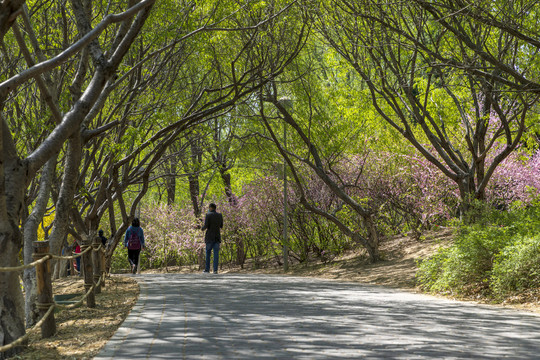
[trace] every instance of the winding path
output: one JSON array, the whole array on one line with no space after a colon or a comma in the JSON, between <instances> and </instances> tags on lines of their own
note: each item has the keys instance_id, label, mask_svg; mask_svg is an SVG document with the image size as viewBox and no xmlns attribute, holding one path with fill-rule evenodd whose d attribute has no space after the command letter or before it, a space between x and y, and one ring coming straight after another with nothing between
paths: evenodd
<instances>
[{"instance_id":1,"label":"winding path","mask_svg":"<svg viewBox=\"0 0 540 360\"><path fill-rule=\"evenodd\" d=\"M158 274L137 276L141 289L141 295L135 307L119 330L95 359L337 359L540 359L540 317L515 311L446 300L422 295L401 292L378 287L305 278L259 275L200 275Z\"/></svg>"}]
</instances>

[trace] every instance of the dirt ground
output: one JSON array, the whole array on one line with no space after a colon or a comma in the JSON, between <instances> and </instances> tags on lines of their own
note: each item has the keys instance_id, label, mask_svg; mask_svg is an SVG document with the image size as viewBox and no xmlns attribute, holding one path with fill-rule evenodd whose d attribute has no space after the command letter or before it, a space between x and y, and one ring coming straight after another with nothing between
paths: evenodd
<instances>
[{"instance_id":1,"label":"dirt ground","mask_svg":"<svg viewBox=\"0 0 540 360\"><path fill-rule=\"evenodd\" d=\"M93 358L111 337L127 316L138 298L139 288L136 282L132 279L114 275L106 279L106 286L100 294L96 295L96 308L90 309L84 305L73 309L60 311L54 314L58 331L53 337L46 339L41 339L39 328L32 331L27 349L11 358L24 360L89 359ZM83 280L79 277L70 277L53 282L54 295L63 294L84 294Z\"/></svg>"},{"instance_id":2,"label":"dirt ground","mask_svg":"<svg viewBox=\"0 0 540 360\"><path fill-rule=\"evenodd\" d=\"M286 274L297 276L304 276L374 284L411 291L416 289L415 280L415 274L417 270L417 261L432 255L439 247L449 245L452 234L451 229L442 229L436 232L427 233L419 241L407 236L396 236L381 240L380 250L383 260L374 264L369 263L366 252L362 250L348 252L343 256L324 263L320 261L307 264L294 264ZM254 272L276 272L276 268L265 268Z\"/></svg>"}]
</instances>

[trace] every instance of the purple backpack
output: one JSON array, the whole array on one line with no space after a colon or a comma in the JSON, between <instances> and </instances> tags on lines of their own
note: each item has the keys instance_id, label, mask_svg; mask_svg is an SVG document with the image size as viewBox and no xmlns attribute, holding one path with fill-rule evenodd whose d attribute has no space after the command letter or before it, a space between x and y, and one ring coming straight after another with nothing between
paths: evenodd
<instances>
[{"instance_id":1,"label":"purple backpack","mask_svg":"<svg viewBox=\"0 0 540 360\"><path fill-rule=\"evenodd\" d=\"M128 249L131 250L140 250L141 248L141 242L137 233L137 230L135 229L131 229L130 236L128 240Z\"/></svg>"}]
</instances>

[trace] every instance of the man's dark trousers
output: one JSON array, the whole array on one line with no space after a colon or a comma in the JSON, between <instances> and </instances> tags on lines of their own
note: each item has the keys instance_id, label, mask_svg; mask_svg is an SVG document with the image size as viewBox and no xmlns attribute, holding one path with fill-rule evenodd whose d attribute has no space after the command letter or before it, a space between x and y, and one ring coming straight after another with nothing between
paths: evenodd
<instances>
[{"instance_id":1,"label":"man's dark trousers","mask_svg":"<svg viewBox=\"0 0 540 360\"><path fill-rule=\"evenodd\" d=\"M206 243L206 258L205 271L209 273L210 267L210 259L213 249L214 253L213 266L213 271L216 272L218 271L219 255L220 243L218 242L214 242L210 243Z\"/></svg>"},{"instance_id":2,"label":"man's dark trousers","mask_svg":"<svg viewBox=\"0 0 540 360\"><path fill-rule=\"evenodd\" d=\"M210 211L206 214L204 224L201 230L206 230L205 236L206 250L206 261L205 272L209 272L210 264L210 257L213 248L214 254L213 269L216 274L218 270L219 256L219 251L221 239L220 231L223 226L223 218L221 213L217 213L214 209L210 208Z\"/></svg>"}]
</instances>

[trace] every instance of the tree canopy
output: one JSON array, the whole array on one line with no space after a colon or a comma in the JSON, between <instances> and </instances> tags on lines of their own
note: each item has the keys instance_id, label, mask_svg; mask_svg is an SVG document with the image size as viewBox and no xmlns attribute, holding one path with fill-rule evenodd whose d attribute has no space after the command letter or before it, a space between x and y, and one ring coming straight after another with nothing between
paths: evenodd
<instances>
[{"instance_id":1,"label":"tree canopy","mask_svg":"<svg viewBox=\"0 0 540 360\"><path fill-rule=\"evenodd\" d=\"M198 223L208 202L217 202L227 221L225 255L231 261L243 266L246 259L279 258L281 248L287 241L293 258L303 262L313 256L329 258L357 245L365 248L371 261L380 261L379 243L384 236L407 232L415 234L469 212L478 203L500 208L533 203L538 188L537 148L539 79L537 2L497 1L356 1L340 0L258 1L106 1L72 0L65 2L7 0L0 3L0 244L0 265L7 266L31 262L32 242L46 237L56 255L73 242L88 243L102 227L111 237L106 257L113 268L123 250L117 246L134 216L149 226L149 251L143 260L155 265L197 263ZM23 276L26 296L23 302L18 273L0 273L0 345L10 343L36 321L34 273L28 269ZM290 229L289 240L281 237L287 222ZM290 179L290 188L282 190L284 179ZM57 264L55 275L60 277L62 269Z\"/></svg>"}]
</instances>

